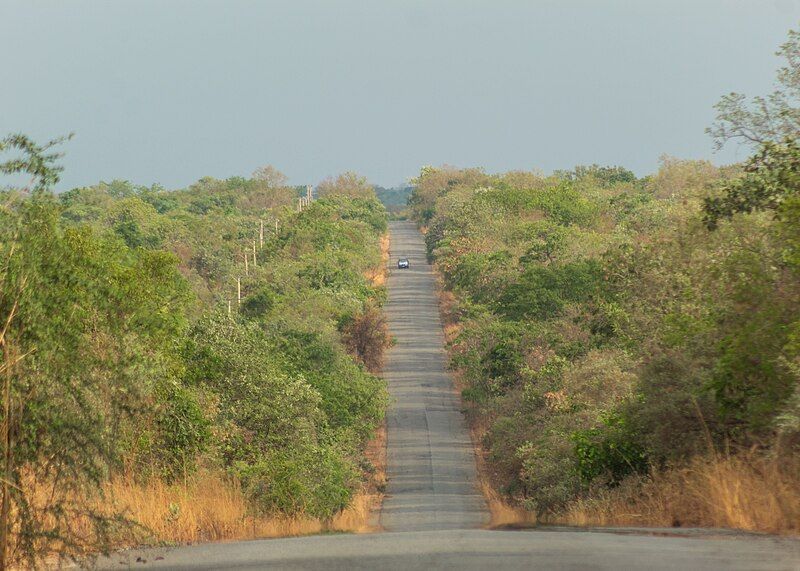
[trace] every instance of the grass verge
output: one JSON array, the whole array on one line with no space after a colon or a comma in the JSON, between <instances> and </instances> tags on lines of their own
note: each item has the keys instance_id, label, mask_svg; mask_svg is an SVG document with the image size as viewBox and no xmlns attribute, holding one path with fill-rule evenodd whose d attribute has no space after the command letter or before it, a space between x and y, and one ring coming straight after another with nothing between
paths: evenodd
<instances>
[{"instance_id":1,"label":"grass verge","mask_svg":"<svg viewBox=\"0 0 800 571\"><path fill-rule=\"evenodd\" d=\"M115 478L105 487L105 498L115 510L122 510L129 519L142 526L142 534L135 543L158 543L181 544L228 540L240 540L294 536L330 532L370 533L376 530L370 516L380 505L385 485L385 427L381 427L367 448L366 455L374 469L369 481L354 497L349 507L328 520L299 515L291 517L281 515L253 516L248 508L248 503L237 482L218 472L203 470L184 481L169 484L155 477L141 483L128 478ZM118 547L133 546L130 539L121 539Z\"/></svg>"},{"instance_id":2,"label":"grass verge","mask_svg":"<svg viewBox=\"0 0 800 571\"><path fill-rule=\"evenodd\" d=\"M615 489L599 491L591 496L575 501L562 512L547 518L546 522L573 525L620 525L674 527L703 527L726 528L782 534L800 534L800 462L794 455L745 451L734 454L715 454L695 458L685 466L655 473L648 477L631 479Z\"/></svg>"}]
</instances>

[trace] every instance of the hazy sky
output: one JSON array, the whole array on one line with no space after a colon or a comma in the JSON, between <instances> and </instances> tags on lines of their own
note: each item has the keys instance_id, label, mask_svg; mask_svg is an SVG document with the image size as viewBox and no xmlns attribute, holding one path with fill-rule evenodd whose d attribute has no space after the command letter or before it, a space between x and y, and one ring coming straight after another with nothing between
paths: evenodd
<instances>
[{"instance_id":1,"label":"hazy sky","mask_svg":"<svg viewBox=\"0 0 800 571\"><path fill-rule=\"evenodd\" d=\"M484 166L488 171L539 168L547 172L580 164L621 164L643 175L655 169L661 153L724 162L746 158L747 150L732 148L716 155L704 130L714 118L713 104L726 92L764 93L770 90L779 61L773 53L800 19L800 0L544 0L198 1L138 1L0 0L0 135L21 131L42 140L73 131L76 137L66 145L61 189L117 178L181 188L203 176L247 176L257 167L271 162L297 183L313 182L345 170L356 170L382 186L397 185L417 173L422 165Z\"/></svg>"}]
</instances>

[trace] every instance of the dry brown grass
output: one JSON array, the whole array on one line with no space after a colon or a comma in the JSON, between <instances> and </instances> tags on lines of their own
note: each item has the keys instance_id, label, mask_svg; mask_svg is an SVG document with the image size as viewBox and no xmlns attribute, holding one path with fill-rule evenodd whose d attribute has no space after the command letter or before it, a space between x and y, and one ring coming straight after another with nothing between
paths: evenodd
<instances>
[{"instance_id":1,"label":"dry brown grass","mask_svg":"<svg viewBox=\"0 0 800 571\"><path fill-rule=\"evenodd\" d=\"M123 510L130 519L144 526L147 542L188 543L293 536L332 531L363 533L373 531L370 525L370 514L376 502L376 493L365 490L355 496L350 506L329 521L303 516L253 516L249 514L247 502L237 483L215 472L202 472L186 482L167 484L156 477L142 483L124 478L115 479L107 485L106 495L115 509ZM130 539L120 539L120 547L131 543Z\"/></svg>"},{"instance_id":2,"label":"dry brown grass","mask_svg":"<svg viewBox=\"0 0 800 571\"><path fill-rule=\"evenodd\" d=\"M213 472L207 472L193 477L189 482L177 484L166 484L157 477L141 484L121 477L110 483L107 491L117 508L125 510L129 517L142 525L152 534L153 540L184 543L230 539L243 539L312 533L322 530L320 521L309 518L285 518L281 517L261 518L249 516L246 501L237 484Z\"/></svg>"},{"instance_id":3,"label":"dry brown grass","mask_svg":"<svg viewBox=\"0 0 800 571\"><path fill-rule=\"evenodd\" d=\"M182 544L202 542L295 536L327 532L371 533L378 530L376 514L382 501L386 480L386 426L382 425L368 444L364 453L375 469L363 487L354 497L349 507L329 520L303 516L290 517L281 515L253 516L248 509L248 503L236 480L226 477L221 471L203 470L181 482L167 483L156 477L141 482L129 477L115 477L105 485L101 496L96 496L99 511L108 514L121 513L135 526L123 528L114 540L114 546L119 548L159 543ZM93 529L86 518L80 517L71 522L72 529L81 536L91 537ZM35 487L34 495L46 502L49 488L45 486ZM55 552L42 551L43 560L56 560ZM78 498L74 502L81 503L87 502ZM51 549L59 549L57 543Z\"/></svg>"},{"instance_id":4,"label":"dry brown grass","mask_svg":"<svg viewBox=\"0 0 800 571\"><path fill-rule=\"evenodd\" d=\"M522 527L535 526L537 522L537 518L533 513L512 505L502 499L492 486L488 484L486 480L481 477L481 488L487 503L490 514L489 528L504 527Z\"/></svg>"},{"instance_id":5,"label":"dry brown grass","mask_svg":"<svg viewBox=\"0 0 800 571\"><path fill-rule=\"evenodd\" d=\"M479 483L490 513L489 528L504 527L528 527L537 525L537 519L535 514L508 502L499 494L491 483L489 476L489 471L481 447L477 444L475 429L470 430L475 449Z\"/></svg>"},{"instance_id":6,"label":"dry brown grass","mask_svg":"<svg viewBox=\"0 0 800 571\"><path fill-rule=\"evenodd\" d=\"M328 521L303 516L289 517L285 516L253 517L248 512L247 502L236 482L212 471L202 472L183 483L167 484L156 477L142 484L126 478L117 478L108 485L106 492L116 509L123 509L131 519L143 525L150 533L154 541L181 543L294 536L334 531L341 532L366 533L378 531L372 516L380 506L386 481L386 428L383 424L366 447L365 454L375 470L362 490L354 496L350 506Z\"/></svg>"},{"instance_id":7,"label":"dry brown grass","mask_svg":"<svg viewBox=\"0 0 800 571\"><path fill-rule=\"evenodd\" d=\"M104 486L102 495L93 494L91 500L78 498L71 494L71 501L76 505L95 504L94 511L109 515L121 513L129 523L118 528L110 537L110 548L120 548L160 544L189 544L203 542L296 536L327 532L369 533L378 530L371 522L373 510L379 505L381 494L370 485L354 496L350 506L329 520L300 516L254 516L249 512L247 500L236 482L215 471L202 471L183 482L168 484L156 477L143 482L123 477L114 478ZM55 568L72 556L82 559L96 550L97 538L88 516L80 509L70 521L70 532L81 541L65 549L60 542L47 542L39 547L38 561L47 568ZM30 499L37 503L48 502L47 487L36 487Z\"/></svg>"},{"instance_id":8,"label":"dry brown grass","mask_svg":"<svg viewBox=\"0 0 800 571\"><path fill-rule=\"evenodd\" d=\"M643 481L631 481L617 489L604 492L593 497L576 501L562 513L549 518L547 522L575 525L615 525L704 527L727 528L774 533L795 534L800 533L800 461L790 453L783 457L766 457L763 453L745 452L734 455L728 454L696 458L685 467L655 474Z\"/></svg>"},{"instance_id":9,"label":"dry brown grass","mask_svg":"<svg viewBox=\"0 0 800 571\"><path fill-rule=\"evenodd\" d=\"M390 244L390 238L388 233L381 236L380 240L381 262L379 266L368 271L366 277L375 286L381 286L385 284L388 274L388 267Z\"/></svg>"}]
</instances>

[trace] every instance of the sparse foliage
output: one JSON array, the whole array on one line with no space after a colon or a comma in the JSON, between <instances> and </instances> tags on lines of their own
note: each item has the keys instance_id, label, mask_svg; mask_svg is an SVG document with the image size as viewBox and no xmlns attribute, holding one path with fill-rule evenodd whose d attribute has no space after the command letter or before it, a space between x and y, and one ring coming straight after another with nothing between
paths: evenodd
<instances>
[{"instance_id":1,"label":"sparse foliage","mask_svg":"<svg viewBox=\"0 0 800 571\"><path fill-rule=\"evenodd\" d=\"M287 176L271 165L267 165L259 168L254 171L252 177L255 180L263 182L268 188L276 188L285 186L288 180Z\"/></svg>"},{"instance_id":2,"label":"sparse foliage","mask_svg":"<svg viewBox=\"0 0 800 571\"><path fill-rule=\"evenodd\" d=\"M785 59L785 65L778 70L776 91L766 96L756 96L749 101L745 95L733 92L725 96L716 104L717 120L707 131L715 140L717 148L723 147L727 141L735 140L753 146L757 146L767 142L796 141L800 133L800 30L791 30L787 41L780 48L777 55Z\"/></svg>"},{"instance_id":3,"label":"sparse foliage","mask_svg":"<svg viewBox=\"0 0 800 571\"><path fill-rule=\"evenodd\" d=\"M335 178L329 177L319 183L317 187L317 196L322 197L333 195L342 195L354 198L369 198L375 196L373 186L368 182L366 178L353 172L346 172L339 175Z\"/></svg>"}]
</instances>

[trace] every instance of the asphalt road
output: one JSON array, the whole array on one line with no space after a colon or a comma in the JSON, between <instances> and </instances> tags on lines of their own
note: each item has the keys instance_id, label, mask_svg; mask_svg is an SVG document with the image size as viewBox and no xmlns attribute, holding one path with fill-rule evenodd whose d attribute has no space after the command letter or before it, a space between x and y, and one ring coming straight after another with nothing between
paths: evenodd
<instances>
[{"instance_id":1,"label":"asphalt road","mask_svg":"<svg viewBox=\"0 0 800 571\"><path fill-rule=\"evenodd\" d=\"M480 528L489 521L483 496L478 488L473 448L451 377L446 370L447 359L436 295L436 282L430 266L426 261L424 242L415 226L407 222L392 222L391 228L390 263L395 264L387 281L389 296L385 309L395 344L388 352L384 374L392 400L387 417L387 457L388 487L380 518L381 527L388 531L406 531ZM409 269L396 269L396 259L406 256L410 262Z\"/></svg>"},{"instance_id":2,"label":"asphalt road","mask_svg":"<svg viewBox=\"0 0 800 571\"><path fill-rule=\"evenodd\" d=\"M656 571L678 570L683 571L725 570L734 571L797 571L800 564L797 542L785 539L765 538L734 539L730 538L701 539L568 531L523 531L444 530L383 533L368 535L327 535L231 543L206 544L171 550L152 550L119 555L109 561L117 568L191 570L232 569L242 571L265 569L339 571L374 569L382 571L447 569L454 570L624 571L629 570ZM137 556L146 559L145 563L136 562Z\"/></svg>"},{"instance_id":3,"label":"asphalt road","mask_svg":"<svg viewBox=\"0 0 800 571\"><path fill-rule=\"evenodd\" d=\"M479 529L489 522L483 499L476 487L475 462L467 431L447 371L433 275L425 260L423 242L412 223L392 222L392 265L398 257L409 257L412 266L407 270L394 269L388 281L389 299L386 309L397 343L389 352L385 374L393 400L388 417L388 491L379 520L384 532L367 535L331 535L199 545L170 549L136 550L100 561L99 568L135 568L211 570L224 569L246 570L267 569L351 570L356 569L404 570L453 569L535 569L559 571L682 570L800 571L800 541L793 539L703 531L681 531L682 537L669 530L629 530L623 533L600 530L529 530L519 531Z\"/></svg>"}]
</instances>

